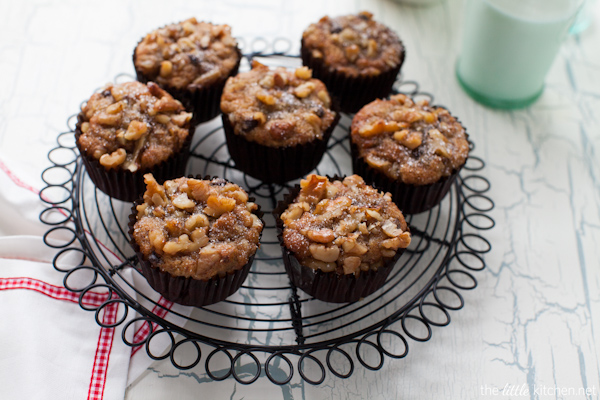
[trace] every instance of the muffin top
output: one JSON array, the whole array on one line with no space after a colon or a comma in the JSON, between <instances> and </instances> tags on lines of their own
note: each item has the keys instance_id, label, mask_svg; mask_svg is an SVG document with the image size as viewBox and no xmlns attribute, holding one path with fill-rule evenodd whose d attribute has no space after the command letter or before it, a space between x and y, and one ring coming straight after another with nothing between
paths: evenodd
<instances>
[{"instance_id":1,"label":"muffin top","mask_svg":"<svg viewBox=\"0 0 600 400\"><path fill-rule=\"evenodd\" d=\"M81 133L77 139L80 150L99 161L106 169L119 168L134 172L152 167L166 160L173 154L179 151L189 134L190 121L192 117L191 113L186 112L182 104L154 83L146 85L139 82L128 82L120 84L109 84L101 91L92 95L83 107L79 116L78 128Z\"/></svg>"},{"instance_id":2,"label":"muffin top","mask_svg":"<svg viewBox=\"0 0 600 400\"><path fill-rule=\"evenodd\" d=\"M228 273L241 269L257 251L263 224L259 217L254 213L259 207L249 200L247 193L237 185L220 178L205 180L184 177L167 181L162 185L158 184L151 173L144 176L147 189L143 198L144 202L137 206L137 220L134 225L133 238L139 246L144 258L163 271L175 276L189 277L200 280L208 280L214 277L223 277Z\"/></svg>"},{"instance_id":3,"label":"muffin top","mask_svg":"<svg viewBox=\"0 0 600 400\"><path fill-rule=\"evenodd\" d=\"M300 193L280 216L284 225L283 236L285 247L293 253L302 265L325 272L335 271L339 274L351 274L381 267L385 261L394 257L399 249L408 247L411 239L407 224L402 213L392 201L389 193L384 194L365 184L364 180L357 175L348 176L342 180L330 180L326 177L312 174L300 182Z\"/></svg>"},{"instance_id":4,"label":"muffin top","mask_svg":"<svg viewBox=\"0 0 600 400\"><path fill-rule=\"evenodd\" d=\"M332 18L325 16L316 23L309 26L304 32L302 38L303 47L311 53L312 57L318 59L322 58L325 65L348 76L375 76L394 68L401 64L404 58L404 47L396 34L386 26L373 20L371 13L364 11L356 15L349 15Z\"/></svg>"},{"instance_id":5,"label":"muffin top","mask_svg":"<svg viewBox=\"0 0 600 400\"><path fill-rule=\"evenodd\" d=\"M137 70L142 72L145 77L160 84L179 89L188 88L188 89L203 88L229 76L239 63L240 55L236 41L231 34L231 28L227 25L215 25L205 22L198 22L194 17L185 21L160 28L146 35L136 47L134 55L134 63Z\"/></svg>"},{"instance_id":6,"label":"muffin top","mask_svg":"<svg viewBox=\"0 0 600 400\"><path fill-rule=\"evenodd\" d=\"M469 145L466 132L462 125L444 108L430 106L428 101L424 100L416 103L406 95L398 94L387 100L376 100L366 105L354 116L351 127L351 135L352 143L357 146L359 155L370 166L386 174L389 178L409 184L418 185L432 184L460 169L466 161L469 151Z\"/></svg>"},{"instance_id":7,"label":"muffin top","mask_svg":"<svg viewBox=\"0 0 600 400\"><path fill-rule=\"evenodd\" d=\"M251 70L228 79L221 98L221 109L233 127L235 134L245 136L247 140L271 147L284 147L307 143L323 137L324 133L335 121L337 115L331 108L331 100L325 85L319 80L312 78L312 71L304 66L291 71L281 67L273 70L266 66L254 61Z\"/></svg>"}]
</instances>

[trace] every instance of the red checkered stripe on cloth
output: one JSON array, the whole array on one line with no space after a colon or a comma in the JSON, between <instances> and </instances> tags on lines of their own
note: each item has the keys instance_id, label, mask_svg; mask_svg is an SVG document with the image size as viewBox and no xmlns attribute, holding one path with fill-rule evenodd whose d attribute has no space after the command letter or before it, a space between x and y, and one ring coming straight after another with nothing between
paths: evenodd
<instances>
[{"instance_id":1,"label":"red checkered stripe on cloth","mask_svg":"<svg viewBox=\"0 0 600 400\"><path fill-rule=\"evenodd\" d=\"M64 300L79 304L79 294L70 291L62 287L55 286L36 279L25 277L15 277L13 278L0 278L0 290L22 289L31 290L41 293L49 297L59 300ZM107 298L108 294L89 291L83 296L82 304L91 307L99 307Z\"/></svg>"},{"instance_id":2,"label":"red checkered stripe on cloth","mask_svg":"<svg viewBox=\"0 0 600 400\"><path fill-rule=\"evenodd\" d=\"M99 400L103 398L109 360L114 337L115 329L102 327L100 331L99 337L96 349L88 393L88 399ZM0 290L32 290L57 300L67 301L79 304L79 294L70 291L62 287L59 287L36 279L24 277L16 277L14 278L0 278ZM89 291L84 294L81 304L92 307L98 307L106 301L109 295L108 293L101 293ZM103 308L103 313L102 322L106 325L110 325L116 322L119 302L109 304Z\"/></svg>"},{"instance_id":3,"label":"red checkered stripe on cloth","mask_svg":"<svg viewBox=\"0 0 600 400\"><path fill-rule=\"evenodd\" d=\"M111 328L102 327L100 331L93 367L88 394L88 399L101 400L103 397L106 380L110 354L112 347L114 337L115 329ZM102 321L104 325L111 325L116 323L119 302L114 302L104 307L104 313Z\"/></svg>"},{"instance_id":4,"label":"red checkered stripe on cloth","mask_svg":"<svg viewBox=\"0 0 600 400\"><path fill-rule=\"evenodd\" d=\"M93 366L93 370L88 393L88 399L102 399L105 385L109 358L114 336L114 328L101 328ZM51 285L44 282L29 278L0 278L0 290L7 289L27 289L36 291L56 299L69 301L79 303L79 295L64 288ZM42 199L47 200L37 189L21 180L1 159L0 161L0 170L4 172L16 185L42 197ZM82 304L88 306L97 307L106 301L108 294L105 294L87 291L82 300ZM118 307L118 303L112 303L104 307L103 324L107 325L111 325L116 322ZM118 259L119 257L101 242L97 240L95 241ZM57 209L61 213L65 215L63 210ZM90 231L85 230L87 235Z\"/></svg>"},{"instance_id":5,"label":"red checkered stripe on cloth","mask_svg":"<svg viewBox=\"0 0 600 400\"><path fill-rule=\"evenodd\" d=\"M173 305L173 303L161 296L157 304L152 310L153 314L161 318L163 318L169 311ZM145 323L135 332L134 336L133 343L139 343L143 341L147 338L150 333L150 327L148 323ZM132 356L144 345L139 345L132 348L131 357ZM159 324L152 322L152 331L156 330Z\"/></svg>"}]
</instances>

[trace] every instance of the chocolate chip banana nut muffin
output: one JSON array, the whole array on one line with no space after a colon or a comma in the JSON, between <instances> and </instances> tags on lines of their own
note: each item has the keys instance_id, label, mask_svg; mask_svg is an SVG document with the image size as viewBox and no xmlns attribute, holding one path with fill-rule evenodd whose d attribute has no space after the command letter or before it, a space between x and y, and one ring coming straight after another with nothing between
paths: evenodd
<instances>
[{"instance_id":1,"label":"chocolate chip banana nut muffin","mask_svg":"<svg viewBox=\"0 0 600 400\"><path fill-rule=\"evenodd\" d=\"M201 306L215 303L225 299L239 288L246 278L258 247L263 225L258 207L239 186L220 178L200 179L182 177L159 184L150 173L145 178L147 189L143 196L134 203L129 223L131 242L140 262L143 274L154 289L170 300L184 305Z\"/></svg>"},{"instance_id":2,"label":"chocolate chip banana nut muffin","mask_svg":"<svg viewBox=\"0 0 600 400\"><path fill-rule=\"evenodd\" d=\"M330 179L326 177L312 174L307 177L280 203L274 212L286 269L293 284L314 297L324 301L338 303L355 301L367 296L382 286L397 260L411 241L409 229L402 213L392 201L389 193L382 193L367 184L357 175Z\"/></svg>"},{"instance_id":3,"label":"chocolate chip banana nut muffin","mask_svg":"<svg viewBox=\"0 0 600 400\"><path fill-rule=\"evenodd\" d=\"M404 213L412 214L425 211L437 205L447 193L459 172L466 162L470 149L467 135L462 124L443 107L431 106L427 100L415 102L405 94L393 95L389 100L377 100L365 106L354 116L351 127L351 142L354 172L362 176L368 181L385 190L391 192L394 201Z\"/></svg>"},{"instance_id":4,"label":"chocolate chip banana nut muffin","mask_svg":"<svg viewBox=\"0 0 600 400\"><path fill-rule=\"evenodd\" d=\"M148 34L138 43L133 55L133 60L138 79L143 82L154 81L182 102L193 113L197 123L211 119L219 114L219 101L223 87L228 77L236 74L241 60L241 54L231 33L231 28L227 25L218 25L206 22L198 22L194 17L187 20L160 28Z\"/></svg>"},{"instance_id":5,"label":"chocolate chip banana nut muffin","mask_svg":"<svg viewBox=\"0 0 600 400\"><path fill-rule=\"evenodd\" d=\"M273 69L254 61L251 70L230 78L225 85L221 101L222 118L229 152L238 169L257 179L272 183L282 183L302 177L315 168L320 161L326 149L327 143L339 118L339 113L334 111L328 91L322 82L313 78L311 70L305 67L290 70L283 68Z\"/></svg>"},{"instance_id":6,"label":"chocolate chip banana nut muffin","mask_svg":"<svg viewBox=\"0 0 600 400\"><path fill-rule=\"evenodd\" d=\"M97 187L110 196L125 201L133 201L145 191L143 175L151 170L160 181L184 175L193 133L190 123L193 115L186 111L181 103L154 83L127 82L119 84L110 84L92 96L83 106L79 114L75 133L76 143L89 176Z\"/></svg>"},{"instance_id":7,"label":"chocolate chip banana nut muffin","mask_svg":"<svg viewBox=\"0 0 600 400\"><path fill-rule=\"evenodd\" d=\"M373 19L373 15L368 12L362 12L356 15L346 15L333 18L326 16L308 27L303 34L301 44L301 56L304 64L313 70L315 77L323 81L335 98L339 99L341 110L345 112L355 112L373 99L386 97L390 92L405 58L405 48L396 34L389 28Z\"/></svg>"}]
</instances>

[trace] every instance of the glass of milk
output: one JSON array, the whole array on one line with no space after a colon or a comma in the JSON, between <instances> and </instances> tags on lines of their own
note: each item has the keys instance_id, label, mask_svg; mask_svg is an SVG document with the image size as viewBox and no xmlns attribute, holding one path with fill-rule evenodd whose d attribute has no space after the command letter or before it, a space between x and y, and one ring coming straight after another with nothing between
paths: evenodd
<instances>
[{"instance_id":1,"label":"glass of milk","mask_svg":"<svg viewBox=\"0 0 600 400\"><path fill-rule=\"evenodd\" d=\"M524 107L534 102L543 92L545 77L572 23L583 0L467 0L462 49L457 62L456 73L458 80L463 88L472 98L491 107L508 109Z\"/></svg>"}]
</instances>

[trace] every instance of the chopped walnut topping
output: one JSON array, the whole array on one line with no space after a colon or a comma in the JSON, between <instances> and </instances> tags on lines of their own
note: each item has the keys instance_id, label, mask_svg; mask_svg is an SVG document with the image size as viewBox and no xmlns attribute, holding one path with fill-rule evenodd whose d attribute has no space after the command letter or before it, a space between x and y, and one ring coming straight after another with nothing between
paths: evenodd
<instances>
[{"instance_id":1,"label":"chopped walnut topping","mask_svg":"<svg viewBox=\"0 0 600 400\"><path fill-rule=\"evenodd\" d=\"M315 259L320 261L327 262L335 262L338 258L340 254L340 249L337 247L327 247L323 245L311 244L309 247L310 252Z\"/></svg>"},{"instance_id":2,"label":"chopped walnut topping","mask_svg":"<svg viewBox=\"0 0 600 400\"><path fill-rule=\"evenodd\" d=\"M151 174L146 174L144 178L147 186L143 204L137 206L137 220L134 226L133 237L146 258L154 258L157 267L175 276L184 276L204 280L217 276L223 276L244 266L256 251L263 223L253 212L257 210L256 204L249 202L247 194L238 186L220 179L206 180L183 178L167 181L162 185L158 184ZM206 213L205 209L211 209L216 213Z\"/></svg>"},{"instance_id":3,"label":"chopped walnut topping","mask_svg":"<svg viewBox=\"0 0 600 400\"><path fill-rule=\"evenodd\" d=\"M253 60L252 71L241 73L227 81L221 99L221 109L231 124L235 134L243 136L248 140L270 147L294 146L323 138L325 133L337 119L337 115L331 108L331 100L323 82L312 78L312 71L305 66L292 70L281 68L272 69Z\"/></svg>"},{"instance_id":4,"label":"chopped walnut topping","mask_svg":"<svg viewBox=\"0 0 600 400\"><path fill-rule=\"evenodd\" d=\"M173 64L169 61L162 61L160 66L160 70L159 75L164 78L165 78L171 75L173 71Z\"/></svg>"},{"instance_id":5,"label":"chopped walnut topping","mask_svg":"<svg viewBox=\"0 0 600 400\"><path fill-rule=\"evenodd\" d=\"M99 163L108 169L115 168L122 164L126 158L126 150L120 148L110 154L103 154L100 158Z\"/></svg>"},{"instance_id":6,"label":"chopped walnut topping","mask_svg":"<svg viewBox=\"0 0 600 400\"><path fill-rule=\"evenodd\" d=\"M430 139L430 143L433 150L435 154L448 158L450 154L447 149L446 144L448 140L445 136L441 134L439 130L435 129L432 129L427 132Z\"/></svg>"},{"instance_id":7,"label":"chopped walnut topping","mask_svg":"<svg viewBox=\"0 0 600 400\"><path fill-rule=\"evenodd\" d=\"M296 77L306 80L312 78L312 70L305 66L297 68L294 72Z\"/></svg>"},{"instance_id":8,"label":"chopped walnut topping","mask_svg":"<svg viewBox=\"0 0 600 400\"><path fill-rule=\"evenodd\" d=\"M127 140L136 140L140 138L144 134L148 131L148 127L146 123L139 121L131 121L123 137Z\"/></svg>"},{"instance_id":9,"label":"chopped walnut topping","mask_svg":"<svg viewBox=\"0 0 600 400\"><path fill-rule=\"evenodd\" d=\"M156 30L146 35L135 49L134 62L137 71L151 81L155 81L159 84L181 89L193 86L204 87L219 81L223 81L236 70L240 60L240 54L238 50L236 40L232 37L230 27L226 25L215 25L192 18L176 24L171 24Z\"/></svg>"},{"instance_id":10,"label":"chopped walnut topping","mask_svg":"<svg viewBox=\"0 0 600 400\"><path fill-rule=\"evenodd\" d=\"M313 58L322 58L325 65L342 73L346 76L375 76L398 66L403 60L404 48L398 37L391 29L373 20L373 15L368 12L362 12L356 15L339 16L334 18L326 16L316 23L309 26L304 32L302 38L303 48L309 51Z\"/></svg>"},{"instance_id":11,"label":"chopped walnut topping","mask_svg":"<svg viewBox=\"0 0 600 400\"><path fill-rule=\"evenodd\" d=\"M384 121L380 120L368 125L363 125L358 131L361 136L368 137L378 135L382 133L393 132L397 131L401 126L395 121Z\"/></svg>"},{"instance_id":12,"label":"chopped walnut topping","mask_svg":"<svg viewBox=\"0 0 600 400\"><path fill-rule=\"evenodd\" d=\"M224 213L232 211L235 207L236 203L235 199L229 198L224 196L220 196L210 195L207 200L207 207L204 209L206 214L214 217L218 217Z\"/></svg>"},{"instance_id":13,"label":"chopped walnut topping","mask_svg":"<svg viewBox=\"0 0 600 400\"><path fill-rule=\"evenodd\" d=\"M354 117L351 128L352 142L358 150L359 157L371 167L382 172L392 179L401 181L408 184L421 185L432 184L445 176L449 176L464 165L469 152L469 145L464 128L448 111L440 107L432 107L426 99L418 102L403 94L391 96L389 100L376 100L362 108Z\"/></svg>"},{"instance_id":14,"label":"chopped walnut topping","mask_svg":"<svg viewBox=\"0 0 600 400\"><path fill-rule=\"evenodd\" d=\"M112 104L106 108L107 113L112 114L116 114L122 111L124 107L124 103L120 101L119 102Z\"/></svg>"},{"instance_id":15,"label":"chopped walnut topping","mask_svg":"<svg viewBox=\"0 0 600 400\"><path fill-rule=\"evenodd\" d=\"M400 143L412 151L422 144L421 133L416 131L412 131L406 129L399 131L394 133L393 138Z\"/></svg>"},{"instance_id":16,"label":"chopped walnut topping","mask_svg":"<svg viewBox=\"0 0 600 400\"><path fill-rule=\"evenodd\" d=\"M312 240L313 241L320 243L328 243L332 242L335 238L335 234L333 230L328 228L323 228L325 229L316 230L312 230L307 233L308 238Z\"/></svg>"},{"instance_id":17,"label":"chopped walnut topping","mask_svg":"<svg viewBox=\"0 0 600 400\"><path fill-rule=\"evenodd\" d=\"M100 124L109 126L113 126L117 125L120 121L121 119L121 115L119 114L113 114L106 112L100 112L100 113L96 115L96 121L93 120L93 116L91 122L96 122Z\"/></svg>"},{"instance_id":18,"label":"chopped walnut topping","mask_svg":"<svg viewBox=\"0 0 600 400\"><path fill-rule=\"evenodd\" d=\"M261 91L256 94L256 98L264 104L270 106L275 105L276 101L274 97L268 93L264 92Z\"/></svg>"},{"instance_id":19,"label":"chopped walnut topping","mask_svg":"<svg viewBox=\"0 0 600 400\"><path fill-rule=\"evenodd\" d=\"M171 121L171 117L168 115L162 114L158 114L155 116L155 120L160 123L163 124L167 124Z\"/></svg>"},{"instance_id":20,"label":"chopped walnut topping","mask_svg":"<svg viewBox=\"0 0 600 400\"><path fill-rule=\"evenodd\" d=\"M307 82L298 86L294 89L294 93L297 97L301 98L304 98L311 94L314 90L316 86L313 82Z\"/></svg>"},{"instance_id":21,"label":"chopped walnut topping","mask_svg":"<svg viewBox=\"0 0 600 400\"><path fill-rule=\"evenodd\" d=\"M185 112L183 105L155 84L151 83L145 85L139 82L128 82L123 84L109 85L100 92L93 95L82 108L80 115L82 122L78 124L81 134L77 136L77 145L80 151L100 161L100 164L107 168L119 168L133 172L143 169L148 169L166 160L181 149L189 133L190 113Z\"/></svg>"},{"instance_id":22,"label":"chopped walnut topping","mask_svg":"<svg viewBox=\"0 0 600 400\"><path fill-rule=\"evenodd\" d=\"M366 184L359 176L355 175L339 180L330 181L325 177L312 174L300 182L300 190L296 198L280 216L284 226L283 235L284 244L298 259L305 266L325 272L334 270L341 274L354 274L361 270L361 265L382 266L382 257L388 259L394 257L399 249L408 247L410 240L410 234L406 223L402 214L391 200L389 194L382 194Z\"/></svg>"},{"instance_id":23,"label":"chopped walnut topping","mask_svg":"<svg viewBox=\"0 0 600 400\"><path fill-rule=\"evenodd\" d=\"M352 256L345 258L343 265L344 274L354 274L359 268L361 264L361 260L360 257ZM395 254L395 253L391 255L392 258Z\"/></svg>"},{"instance_id":24,"label":"chopped walnut topping","mask_svg":"<svg viewBox=\"0 0 600 400\"><path fill-rule=\"evenodd\" d=\"M275 71L273 75L274 81L274 85L280 88L281 88L285 87L288 83L288 79L287 74L283 73L283 71Z\"/></svg>"},{"instance_id":25,"label":"chopped walnut topping","mask_svg":"<svg viewBox=\"0 0 600 400\"><path fill-rule=\"evenodd\" d=\"M275 83L274 78L274 74L269 74L265 76L259 81L260 86L261 86L266 89L270 89L274 87Z\"/></svg>"}]
</instances>

